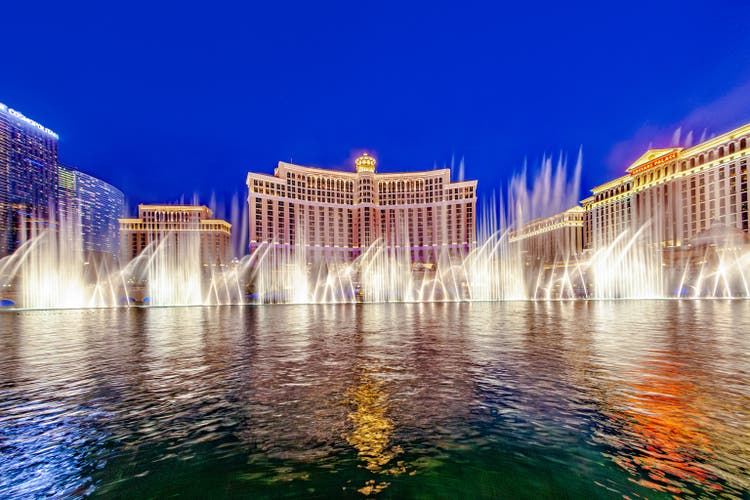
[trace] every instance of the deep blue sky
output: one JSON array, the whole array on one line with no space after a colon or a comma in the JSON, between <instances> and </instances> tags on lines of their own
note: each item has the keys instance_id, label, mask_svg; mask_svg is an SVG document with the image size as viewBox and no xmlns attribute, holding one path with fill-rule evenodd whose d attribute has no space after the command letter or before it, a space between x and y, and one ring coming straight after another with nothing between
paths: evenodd
<instances>
[{"instance_id":1,"label":"deep blue sky","mask_svg":"<svg viewBox=\"0 0 750 500\"><path fill-rule=\"evenodd\" d=\"M674 130L717 133L750 120L750 1L709 1L599 2L573 5L569 2L455 2L444 5L434 2L245 2L243 6L217 2L161 4L157 2L12 2L3 6L0 100L60 133L60 159L121 187L131 203L173 201L196 192L207 202L211 193L243 192L246 171L271 172L280 159L310 166L347 167L356 150L373 150L383 171L428 169L465 157L466 177L480 179L480 193L505 184L527 157L531 168L545 155L562 151L574 156L582 144L584 153L584 191L621 173L648 145L669 146Z\"/></svg>"}]
</instances>

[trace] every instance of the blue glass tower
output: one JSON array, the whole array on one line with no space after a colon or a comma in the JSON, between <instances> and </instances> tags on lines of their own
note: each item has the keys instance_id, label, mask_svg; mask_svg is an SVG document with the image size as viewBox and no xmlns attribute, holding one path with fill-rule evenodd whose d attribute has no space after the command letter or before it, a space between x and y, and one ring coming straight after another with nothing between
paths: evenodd
<instances>
[{"instance_id":1,"label":"blue glass tower","mask_svg":"<svg viewBox=\"0 0 750 500\"><path fill-rule=\"evenodd\" d=\"M118 219L124 215L125 207L125 196L120 190L102 180L70 167L61 166L59 174L61 190L61 200L66 200L67 210L80 222L83 245L83 250L88 254L100 255L116 260L120 253L119 230L119 224Z\"/></svg>"},{"instance_id":2,"label":"blue glass tower","mask_svg":"<svg viewBox=\"0 0 750 500\"><path fill-rule=\"evenodd\" d=\"M58 201L59 182L58 177L58 136L52 131L4 104L0 103L0 257L10 254L29 236L34 225L46 225L52 217Z\"/></svg>"}]
</instances>

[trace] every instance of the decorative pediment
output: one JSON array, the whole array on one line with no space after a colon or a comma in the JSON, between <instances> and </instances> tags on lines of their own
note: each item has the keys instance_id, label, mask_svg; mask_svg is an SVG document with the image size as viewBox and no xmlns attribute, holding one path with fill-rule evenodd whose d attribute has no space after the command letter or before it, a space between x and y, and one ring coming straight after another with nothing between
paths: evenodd
<instances>
[{"instance_id":1,"label":"decorative pediment","mask_svg":"<svg viewBox=\"0 0 750 500\"><path fill-rule=\"evenodd\" d=\"M662 149L650 149L629 166L626 171L634 175L677 158L682 148L664 148Z\"/></svg>"}]
</instances>

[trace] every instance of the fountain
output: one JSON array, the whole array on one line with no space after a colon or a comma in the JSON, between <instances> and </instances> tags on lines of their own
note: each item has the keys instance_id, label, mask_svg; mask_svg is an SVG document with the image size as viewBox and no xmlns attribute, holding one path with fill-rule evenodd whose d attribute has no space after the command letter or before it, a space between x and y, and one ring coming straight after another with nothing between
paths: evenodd
<instances>
[{"instance_id":1,"label":"fountain","mask_svg":"<svg viewBox=\"0 0 750 500\"><path fill-rule=\"evenodd\" d=\"M750 297L750 243L745 232L717 224L709 231L680 248L662 248L655 236L660 215L657 208L609 239L594 234L594 241L603 242L592 249L574 253L561 251L561 242L553 242L554 256L543 260L532 260L516 236L520 228L538 219L561 213L578 202L582 160L580 154L570 177L565 160L544 159L539 173L529 187L525 171L511 180L506 198L492 196L484 204L477 231L478 243L464 254L438 249L428 263L411 261L408 235L403 235L397 247L377 239L352 262L309 245L300 233L295 245L281 247L264 242L253 253L224 268L202 265L198 235L160 234L139 256L115 269L106 263L89 261L83 249L79 222L59 212L56 223L32 232L15 253L0 260L0 299L5 306L37 309L129 306L135 304L158 306L210 305L256 303L335 303L593 299L629 299L683 297ZM246 231L247 215L239 213L236 200L232 211Z\"/></svg>"},{"instance_id":2,"label":"fountain","mask_svg":"<svg viewBox=\"0 0 750 500\"><path fill-rule=\"evenodd\" d=\"M92 262L87 261L83 250L80 225L76 219L67 217L61 210L56 219L56 223L43 228L33 225L27 238L20 246L16 252L0 260L0 285L4 294L2 298L13 305L17 304L27 308L67 308L100 307L114 305L114 289L108 282L109 271L104 263Z\"/></svg>"}]
</instances>

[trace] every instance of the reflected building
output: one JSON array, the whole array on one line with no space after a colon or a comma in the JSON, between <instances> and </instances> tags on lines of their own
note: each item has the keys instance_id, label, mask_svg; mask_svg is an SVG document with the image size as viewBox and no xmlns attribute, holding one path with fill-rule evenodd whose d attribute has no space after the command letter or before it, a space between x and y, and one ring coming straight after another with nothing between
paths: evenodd
<instances>
[{"instance_id":1,"label":"reflected building","mask_svg":"<svg viewBox=\"0 0 750 500\"><path fill-rule=\"evenodd\" d=\"M717 474L724 472L706 465L716 459L719 443L713 442L710 434L716 424L707 426L709 409L723 406L715 401L685 374L684 364L679 359L679 354L667 348L644 359L636 372L631 374L631 382L624 384L624 390L617 392L622 399L616 398L612 400L613 406L608 411L618 432L615 436L603 433L602 437L613 449L612 460L632 475L637 484L656 491L676 495L695 495L696 491L721 491L721 481Z\"/></svg>"},{"instance_id":2,"label":"reflected building","mask_svg":"<svg viewBox=\"0 0 750 500\"><path fill-rule=\"evenodd\" d=\"M279 248L301 248L322 255L351 260L362 254L371 245L380 241L390 247L409 249L413 261L434 262L438 253L446 250L455 255L466 254L476 243L476 181L451 182L449 169L402 173L376 173L376 159L364 153L355 160L355 172L309 167L280 162L273 176L250 172L247 177L249 211L250 253L263 245Z\"/></svg>"},{"instance_id":3,"label":"reflected building","mask_svg":"<svg viewBox=\"0 0 750 500\"><path fill-rule=\"evenodd\" d=\"M175 245L187 245L191 237L197 236L199 240L201 265L212 267L224 267L230 263L231 255L231 224L225 220L214 219L212 210L202 205L153 205L139 204L138 209L138 218L119 218L120 236L120 257L123 264L135 259L143 250L153 244L157 244L169 235L173 235Z\"/></svg>"},{"instance_id":4,"label":"reflected building","mask_svg":"<svg viewBox=\"0 0 750 500\"><path fill-rule=\"evenodd\" d=\"M23 115L24 114L0 102L0 257L11 254L37 230L48 224L55 211L58 200L58 135L49 129Z\"/></svg>"}]
</instances>

